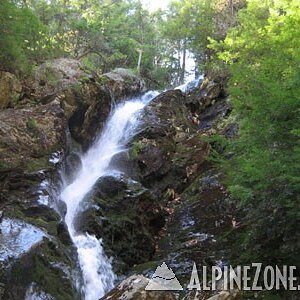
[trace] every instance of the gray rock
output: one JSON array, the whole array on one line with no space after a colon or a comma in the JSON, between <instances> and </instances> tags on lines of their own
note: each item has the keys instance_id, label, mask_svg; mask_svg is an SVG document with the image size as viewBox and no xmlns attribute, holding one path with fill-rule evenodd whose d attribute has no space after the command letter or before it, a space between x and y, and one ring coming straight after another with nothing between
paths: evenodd
<instances>
[{"instance_id":1,"label":"gray rock","mask_svg":"<svg viewBox=\"0 0 300 300\"><path fill-rule=\"evenodd\" d=\"M86 75L81 65L80 61L66 58L61 58L63 59L58 59L47 61L38 67L35 73L35 81L34 86L36 97L39 99L46 99L64 89L69 86L77 83L79 79Z\"/></svg>"},{"instance_id":2,"label":"gray rock","mask_svg":"<svg viewBox=\"0 0 300 300\"><path fill-rule=\"evenodd\" d=\"M149 300L147 299L156 300L173 300L178 299L174 293L166 291L146 291L145 289L149 282L149 279L141 275L133 275L123 281L115 288L100 300L113 300L117 299L128 300Z\"/></svg>"}]
</instances>

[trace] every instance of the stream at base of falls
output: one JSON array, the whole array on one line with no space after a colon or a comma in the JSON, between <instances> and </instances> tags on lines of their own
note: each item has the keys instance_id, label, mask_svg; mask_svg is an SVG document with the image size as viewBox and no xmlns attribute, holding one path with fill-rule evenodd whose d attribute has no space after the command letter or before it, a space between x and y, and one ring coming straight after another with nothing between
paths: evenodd
<instances>
[{"instance_id":1,"label":"stream at base of falls","mask_svg":"<svg viewBox=\"0 0 300 300\"><path fill-rule=\"evenodd\" d=\"M104 296L106 292L113 288L116 277L112 269L112 260L105 255L101 241L94 236L87 233L77 232L76 227L77 216L81 212L83 201L87 201L87 197L99 178L112 172L109 167L112 160L115 155L125 150L127 145L130 140L136 133L140 125L139 116L143 108L159 93L151 91L138 98L130 99L115 106L104 128L88 151L81 156L82 167L75 176L75 178L71 184L63 187L59 199L65 203L67 210L65 217L65 221L72 241L77 250L79 264L81 271L83 284L80 290L85 300L97 300Z\"/></svg>"}]
</instances>

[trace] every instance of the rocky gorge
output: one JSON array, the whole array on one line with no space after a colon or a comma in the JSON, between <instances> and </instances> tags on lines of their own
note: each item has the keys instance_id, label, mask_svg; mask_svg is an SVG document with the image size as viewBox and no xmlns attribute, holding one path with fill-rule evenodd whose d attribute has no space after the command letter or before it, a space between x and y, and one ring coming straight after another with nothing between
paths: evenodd
<instances>
[{"instance_id":1,"label":"rocky gorge","mask_svg":"<svg viewBox=\"0 0 300 300\"><path fill-rule=\"evenodd\" d=\"M209 141L210 134L217 133L229 139L237 135L237 127L230 115L231 107L222 80L206 78L194 89L187 92L172 90L161 93L144 108L140 116L140 127L123 151L115 155L109 165L118 172L101 177L94 186L87 205L81 212L76 227L79 232L85 232L102 240L106 255L113 258L112 265L120 283L102 299L175 299L179 297L187 299L233 299L235 294L221 292L216 295L208 293L196 296L186 290L180 294L168 292L146 292L144 288L157 266L164 262L172 268L183 286L187 286L193 263L210 266L226 260L226 248L220 245L220 237L226 232L234 229L234 210L229 203L226 189L222 184L222 175L210 159L215 145ZM36 71L35 77L30 84L23 85L11 73L1 72L0 119L0 191L1 231L0 268L0 299L82 299L79 287L82 283L75 249L64 221L66 206L59 198L63 178L68 182L73 182L75 171L81 168L80 154L87 151L103 128L114 106L126 99L138 96L147 91L144 81L129 70L117 69L110 73L101 74L85 71L77 60L59 59L43 63Z\"/></svg>"}]
</instances>

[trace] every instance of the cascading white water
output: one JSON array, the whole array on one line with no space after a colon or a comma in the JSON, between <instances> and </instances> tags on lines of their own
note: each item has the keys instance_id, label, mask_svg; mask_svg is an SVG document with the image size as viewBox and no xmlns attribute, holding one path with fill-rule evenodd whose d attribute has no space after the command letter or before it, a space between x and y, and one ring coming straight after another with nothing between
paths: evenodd
<instances>
[{"instance_id":1,"label":"cascading white water","mask_svg":"<svg viewBox=\"0 0 300 300\"><path fill-rule=\"evenodd\" d=\"M83 279L83 292L85 300L97 300L113 287L115 276L112 269L111 260L106 256L102 247L101 241L94 236L84 233L84 234L76 232L75 222L82 203L86 196L92 189L98 179L107 173L109 165L114 155L122 151L130 139L136 132L138 125L138 114L146 104L159 94L156 92L148 92L139 99L134 99L120 104L116 106L107 122L101 135L96 140L93 146L81 157L82 163L82 168L78 173L74 181L63 189L60 196L61 200L66 204L67 210L65 220L68 230L73 242L77 249L78 257Z\"/></svg>"}]
</instances>

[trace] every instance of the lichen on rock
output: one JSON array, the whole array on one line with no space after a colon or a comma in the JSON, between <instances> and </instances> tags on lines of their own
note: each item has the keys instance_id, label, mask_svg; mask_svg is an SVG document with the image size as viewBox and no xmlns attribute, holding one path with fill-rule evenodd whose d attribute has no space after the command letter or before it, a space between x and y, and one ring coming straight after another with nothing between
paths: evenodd
<instances>
[{"instance_id":1,"label":"lichen on rock","mask_svg":"<svg viewBox=\"0 0 300 300\"><path fill-rule=\"evenodd\" d=\"M0 71L0 110L6 108L10 106L14 106L21 95L22 91L22 86L20 82L14 74L8 72Z\"/></svg>"}]
</instances>

